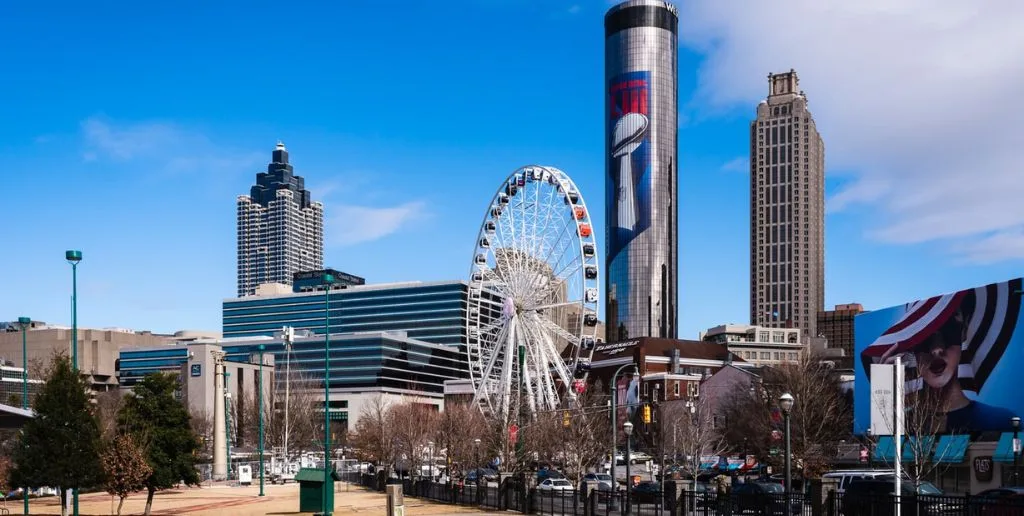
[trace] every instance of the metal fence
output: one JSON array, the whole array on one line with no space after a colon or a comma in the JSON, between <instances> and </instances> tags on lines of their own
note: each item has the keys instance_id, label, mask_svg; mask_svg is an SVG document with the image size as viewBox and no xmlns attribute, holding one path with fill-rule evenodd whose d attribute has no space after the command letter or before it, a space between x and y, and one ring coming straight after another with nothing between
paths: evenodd
<instances>
[{"instance_id":1,"label":"metal fence","mask_svg":"<svg viewBox=\"0 0 1024 516\"><path fill-rule=\"evenodd\" d=\"M524 489L521 481L510 477L497 485L463 483L442 483L413 479L387 479L382 475L352 472L340 474L344 481L382 492L388 483L400 483L406 496L450 504L479 507L486 510L511 511L527 514L569 516L822 516L890 516L895 514L895 500L893 496L859 496L853 499L841 497L832 492L817 499L800 493L726 494L684 491L676 495L675 491L634 491L628 498L624 491L590 491L589 496L578 490L547 491L535 488ZM1009 501L966 496L905 496L900 499L901 516L1024 516L1024 501L1017 500Z\"/></svg>"}]
</instances>

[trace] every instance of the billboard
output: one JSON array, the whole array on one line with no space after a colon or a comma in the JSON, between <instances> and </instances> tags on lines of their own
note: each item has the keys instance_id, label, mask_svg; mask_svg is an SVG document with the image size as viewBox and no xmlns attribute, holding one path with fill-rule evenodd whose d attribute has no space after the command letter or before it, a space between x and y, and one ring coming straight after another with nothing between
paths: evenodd
<instances>
[{"instance_id":1,"label":"billboard","mask_svg":"<svg viewBox=\"0 0 1024 516\"><path fill-rule=\"evenodd\" d=\"M606 147L610 152L608 180L612 186L606 206L615 231L609 237L614 240L609 244L611 249L624 250L626 245L650 225L650 186L651 158L649 94L650 90L649 71L638 71L618 75L609 82L609 140Z\"/></svg>"},{"instance_id":2,"label":"billboard","mask_svg":"<svg viewBox=\"0 0 1024 516\"><path fill-rule=\"evenodd\" d=\"M855 386L854 429L857 434L865 433L872 421L872 412L883 410L873 393L873 364L892 364L898 355L904 367L904 395L907 399L906 411L923 406L940 407L944 432L998 431L1009 430L1011 416L1024 414L1024 396L1019 395L1018 368L1024 359L1024 329L1018 330L1021 325L1022 278L947 294L858 315L855 319Z\"/></svg>"}]
</instances>

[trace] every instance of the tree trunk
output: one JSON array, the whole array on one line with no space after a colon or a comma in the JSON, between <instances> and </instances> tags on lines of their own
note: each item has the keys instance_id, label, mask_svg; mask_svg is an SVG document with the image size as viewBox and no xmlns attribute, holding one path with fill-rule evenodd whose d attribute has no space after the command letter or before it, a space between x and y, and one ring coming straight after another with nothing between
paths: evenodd
<instances>
[{"instance_id":1,"label":"tree trunk","mask_svg":"<svg viewBox=\"0 0 1024 516\"><path fill-rule=\"evenodd\" d=\"M68 516L67 507L68 493L66 489L62 487L59 487L59 497L61 509L61 516Z\"/></svg>"},{"instance_id":2,"label":"tree trunk","mask_svg":"<svg viewBox=\"0 0 1024 516\"><path fill-rule=\"evenodd\" d=\"M150 516L152 504L155 492L154 488L150 487L147 491L147 496L144 514L146 516Z\"/></svg>"},{"instance_id":3,"label":"tree trunk","mask_svg":"<svg viewBox=\"0 0 1024 516\"><path fill-rule=\"evenodd\" d=\"M119 502L117 508L117 513L116 511L117 516L120 516L122 511L123 503L127 497L123 496L119 498Z\"/></svg>"}]
</instances>

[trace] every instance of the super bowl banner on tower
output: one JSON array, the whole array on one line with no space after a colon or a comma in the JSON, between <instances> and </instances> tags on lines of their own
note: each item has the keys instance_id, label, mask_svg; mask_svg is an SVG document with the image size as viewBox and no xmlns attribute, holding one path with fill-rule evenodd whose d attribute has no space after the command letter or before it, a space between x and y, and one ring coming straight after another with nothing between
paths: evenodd
<instances>
[{"instance_id":1,"label":"super bowl banner on tower","mask_svg":"<svg viewBox=\"0 0 1024 516\"><path fill-rule=\"evenodd\" d=\"M611 119L609 139L608 180L615 187L610 190L606 205L614 230L608 237L615 240L608 243L612 249L623 251L627 244L650 225L650 187L651 157L649 96L650 88L649 71L639 71L622 74L610 80L609 91L610 106L608 111Z\"/></svg>"},{"instance_id":2,"label":"super bowl banner on tower","mask_svg":"<svg viewBox=\"0 0 1024 516\"><path fill-rule=\"evenodd\" d=\"M877 364L893 364L898 356L904 370L903 392L906 412L928 410L941 424L940 432L961 433L983 431L1009 431L1011 417L1024 414L1024 398L1021 394L1020 366L1024 353L1024 332L1021 328L1022 279L1017 279L961 291L858 315L855 320L855 353L858 358L855 373L855 432L864 433L868 428L875 410L877 427L878 412L891 412L891 404L872 393L896 393L883 384L893 380L872 377L873 364L875 377L885 370Z\"/></svg>"}]
</instances>

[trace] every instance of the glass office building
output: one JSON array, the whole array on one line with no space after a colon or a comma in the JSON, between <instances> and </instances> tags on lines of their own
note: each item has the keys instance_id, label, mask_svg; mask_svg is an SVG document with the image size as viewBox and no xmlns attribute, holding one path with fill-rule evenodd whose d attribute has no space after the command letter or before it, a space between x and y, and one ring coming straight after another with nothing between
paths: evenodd
<instances>
[{"instance_id":1,"label":"glass office building","mask_svg":"<svg viewBox=\"0 0 1024 516\"><path fill-rule=\"evenodd\" d=\"M464 281L443 281L439 282L415 282L354 286L330 292L330 330L333 335L366 332L404 332L409 338L430 343L456 346L463 350L466 340L466 329L468 286ZM272 336L286 326L323 335L325 325L325 293L321 292L300 292L226 299L223 303L223 334L224 338L237 337Z\"/></svg>"},{"instance_id":2,"label":"glass office building","mask_svg":"<svg viewBox=\"0 0 1024 516\"><path fill-rule=\"evenodd\" d=\"M331 335L330 340L331 367L330 380L332 389L361 389L382 387L394 390L443 395L443 381L467 377L462 354L455 348L419 341L394 333L361 334ZM282 387L289 370L294 382L313 383L322 389L324 374L324 336L298 337L294 340L290 356L286 356L284 342L280 339L262 337L243 339L213 339L196 341L196 344L217 344L221 346L228 362L249 363L261 343L265 346L265 353L273 355L278 385ZM189 360L189 345L122 349L117 366L122 387L131 387L147 374L158 372L180 374L182 365Z\"/></svg>"},{"instance_id":3,"label":"glass office building","mask_svg":"<svg viewBox=\"0 0 1024 516\"><path fill-rule=\"evenodd\" d=\"M606 313L607 341L613 342L645 336L667 338L677 338L677 214L678 210L677 75L677 12L671 3L653 0L631 0L612 7L605 16L605 43L606 231L607 258Z\"/></svg>"}]
</instances>

